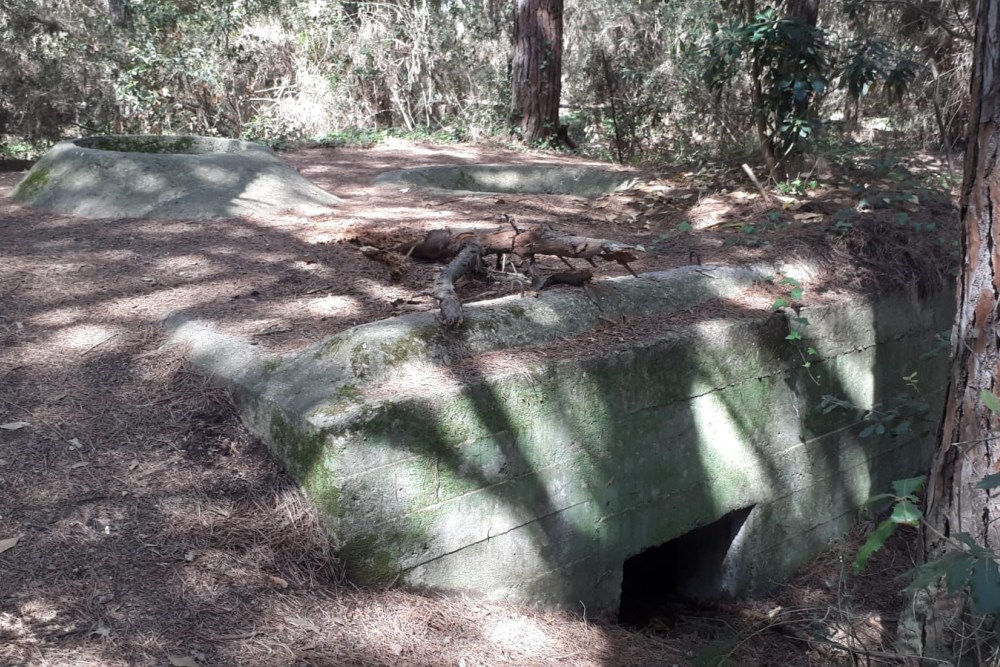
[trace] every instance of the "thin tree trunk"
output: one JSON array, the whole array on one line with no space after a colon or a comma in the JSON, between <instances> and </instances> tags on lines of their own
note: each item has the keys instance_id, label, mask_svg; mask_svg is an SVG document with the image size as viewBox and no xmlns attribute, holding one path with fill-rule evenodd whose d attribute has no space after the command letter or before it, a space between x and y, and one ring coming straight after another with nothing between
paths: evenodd
<instances>
[{"instance_id":1,"label":"thin tree trunk","mask_svg":"<svg viewBox=\"0 0 1000 667\"><path fill-rule=\"evenodd\" d=\"M563 15L563 0L515 0L514 50L512 78L513 100L513 118L519 121L522 139L529 144L537 143L556 134L559 123L559 104L561 92L561 74Z\"/></svg>"},{"instance_id":2,"label":"thin tree trunk","mask_svg":"<svg viewBox=\"0 0 1000 667\"><path fill-rule=\"evenodd\" d=\"M987 409L980 396L983 389L997 393L1000 367L1000 341L997 326L997 308L1000 303L1000 219L994 220L993 214L1000 205L1000 135L1000 4L990 0L980 0L977 13L968 138L961 201L963 263L958 283L958 311L952 338L950 383L940 435L940 443L929 478L926 517L930 528L924 530L924 556L929 560L939 557L950 547L944 538L966 532L982 545L995 549L1000 546L1000 495L976 487L985 476L1000 470L1000 444L994 436L1000 426L1000 417ZM932 590L930 595L919 595L909 608L915 616L900 637L922 655L952 660L958 650L959 634L969 632L958 625L966 618L969 607L966 595L948 597L942 590ZM960 638L968 649L971 637Z\"/></svg>"},{"instance_id":3,"label":"thin tree trunk","mask_svg":"<svg viewBox=\"0 0 1000 667\"><path fill-rule=\"evenodd\" d=\"M777 160L771 140L767 125L766 111L763 104L763 96L761 79L762 75L762 69L757 59L752 59L751 84L751 97L752 111L754 115L754 125L769 178L776 183L779 179L777 172ZM756 0L744 0L743 7L744 17L744 23L748 24L754 21L756 14Z\"/></svg>"}]
</instances>

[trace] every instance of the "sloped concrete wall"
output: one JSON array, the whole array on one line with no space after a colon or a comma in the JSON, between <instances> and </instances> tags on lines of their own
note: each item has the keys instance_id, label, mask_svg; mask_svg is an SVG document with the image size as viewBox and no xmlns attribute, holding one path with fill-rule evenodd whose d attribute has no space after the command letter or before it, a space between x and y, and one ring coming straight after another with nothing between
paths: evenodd
<instances>
[{"instance_id":1,"label":"sloped concrete wall","mask_svg":"<svg viewBox=\"0 0 1000 667\"><path fill-rule=\"evenodd\" d=\"M861 413L820 410L824 394L847 399L865 410L884 405L904 389L903 376L916 372L933 417L938 417L947 360L920 358L952 321L953 297L945 292L927 300L906 292L801 310L809 320L804 345L787 341L790 314L734 313L733 318L686 324L671 318L644 339L620 342L602 352L562 358L530 354L531 345L585 334L613 319L688 310L711 298L733 294L774 269L695 268L598 282L590 290L545 294L537 299L508 298L469 307L462 331L446 332L426 313L356 327L290 358L262 359L240 342L221 338L195 321L171 320L175 340L192 345L192 359L232 388L248 422L301 483L318 508L351 578L360 583L401 583L447 590L472 590L496 597L607 612L617 609L624 560L741 508L754 507L728 552L720 577L723 590L736 594L760 591L782 579L852 525L863 502L896 479L920 473L929 461L934 439L912 433L860 439ZM819 353L808 370L800 353L809 345Z\"/></svg>"},{"instance_id":2,"label":"sloped concrete wall","mask_svg":"<svg viewBox=\"0 0 1000 667\"><path fill-rule=\"evenodd\" d=\"M135 218L196 219L265 214L326 215L340 199L311 183L264 145L238 140L196 136L112 135L82 138L58 143L37 162L12 192L12 198L28 206L91 218Z\"/></svg>"}]
</instances>

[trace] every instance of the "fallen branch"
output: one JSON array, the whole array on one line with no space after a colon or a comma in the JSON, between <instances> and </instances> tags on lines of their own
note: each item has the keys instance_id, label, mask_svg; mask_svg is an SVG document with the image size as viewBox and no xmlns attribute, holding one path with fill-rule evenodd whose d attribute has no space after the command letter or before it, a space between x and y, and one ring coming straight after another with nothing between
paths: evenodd
<instances>
[{"instance_id":1,"label":"fallen branch","mask_svg":"<svg viewBox=\"0 0 1000 667\"><path fill-rule=\"evenodd\" d=\"M449 327L455 327L461 324L463 320L463 314L460 300L455 290L455 282L462 276L479 269L482 247L475 243L468 243L461 250L441 272L435 281L430 295L440 303L440 318L443 324Z\"/></svg>"},{"instance_id":2,"label":"fallen branch","mask_svg":"<svg viewBox=\"0 0 1000 667\"><path fill-rule=\"evenodd\" d=\"M557 273L546 276L535 276L532 280L532 286L535 290L540 291L557 284L564 284L574 286L582 286L592 280L594 274L588 269L583 270Z\"/></svg>"},{"instance_id":3,"label":"fallen branch","mask_svg":"<svg viewBox=\"0 0 1000 667\"><path fill-rule=\"evenodd\" d=\"M749 177L753 183L758 189L763 198L770 204L773 200L765 190L748 164L743 163L742 168Z\"/></svg>"},{"instance_id":4,"label":"fallen branch","mask_svg":"<svg viewBox=\"0 0 1000 667\"><path fill-rule=\"evenodd\" d=\"M481 269L481 257L488 255L498 255L498 270L502 270L508 256L516 257L528 266L527 273L532 289L537 291L559 284L581 286L591 281L594 275L589 269L576 270L568 260L581 258L596 268L595 259L618 263L635 276L629 264L637 259L637 247L611 240L563 234L541 226L526 230L520 229L508 218L511 229L488 232L467 232L455 234L446 229L431 230L421 240L408 242L395 247L389 254L426 260L449 262L435 281L430 295L440 303L440 319L447 327L459 326L463 320L461 304L455 289L455 283L461 276ZM536 255L549 255L560 259L573 270L544 276L536 274L534 261ZM373 248L365 254L376 259Z\"/></svg>"},{"instance_id":5,"label":"fallen branch","mask_svg":"<svg viewBox=\"0 0 1000 667\"><path fill-rule=\"evenodd\" d=\"M432 261L447 261L454 257L469 243L477 243L482 247L482 255L512 254L522 258L529 258L534 255L549 255L564 259L568 258L583 259L593 264L594 258L618 263L628 268L628 263L637 259L635 246L610 240L562 234L543 227L538 227L528 230L511 229L489 233L469 232L453 235L447 230L432 230L420 241L403 244L394 249L398 253Z\"/></svg>"}]
</instances>

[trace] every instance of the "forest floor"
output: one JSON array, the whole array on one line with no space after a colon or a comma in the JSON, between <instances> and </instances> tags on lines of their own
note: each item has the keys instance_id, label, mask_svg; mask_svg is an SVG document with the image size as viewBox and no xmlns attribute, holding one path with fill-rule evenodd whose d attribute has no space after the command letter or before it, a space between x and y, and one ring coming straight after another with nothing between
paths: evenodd
<instances>
[{"instance_id":1,"label":"forest floor","mask_svg":"<svg viewBox=\"0 0 1000 667\"><path fill-rule=\"evenodd\" d=\"M594 164L576 157L469 145L427 145L396 141L368 148L309 148L282 154L301 174L345 200L333 215L307 219L287 217L175 221L140 219L92 220L23 209L6 196L24 173L0 174L0 665L206 666L459 665L711 665L728 656L735 665L851 665L850 645L857 651L890 651L902 584L895 578L914 564L906 539L894 540L859 577L848 567L867 529L864 525L766 598L665 611L637 629L586 616L586 610L552 612L467 597L356 587L343 580L314 516L294 484L240 423L229 399L165 343L161 322L170 313L185 312L275 352L296 350L354 324L435 306L424 294L438 269L400 257L400 277L360 252L360 245L389 247L437 228L495 231L511 217L522 227L543 222L558 230L642 245L637 273L697 263L736 263L807 258L823 269L805 285L805 299L824 299L917 282L929 288L947 282L956 264L957 217L941 157L920 153L843 155L815 174L816 186L790 184L781 200L765 201L736 165L674 166L642 169L633 188L595 199L549 195L454 196L415 189L376 187L370 181L380 171L433 164L480 163ZM464 299L486 298L517 289L473 279L459 289ZM762 283L757 294L734 295L768 311L777 287ZM594 279L627 273L618 264L600 264ZM705 307L703 317L725 314L726 302Z\"/></svg>"}]
</instances>

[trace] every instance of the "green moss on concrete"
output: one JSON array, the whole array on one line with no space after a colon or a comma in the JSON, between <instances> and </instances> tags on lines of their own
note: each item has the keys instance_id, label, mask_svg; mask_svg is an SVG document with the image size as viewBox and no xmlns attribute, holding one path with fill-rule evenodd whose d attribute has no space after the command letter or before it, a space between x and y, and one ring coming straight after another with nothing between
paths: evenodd
<instances>
[{"instance_id":1,"label":"green moss on concrete","mask_svg":"<svg viewBox=\"0 0 1000 667\"><path fill-rule=\"evenodd\" d=\"M282 361L280 358L272 357L263 361L261 368L264 373L272 373L278 369L282 365Z\"/></svg>"},{"instance_id":2,"label":"green moss on concrete","mask_svg":"<svg viewBox=\"0 0 1000 667\"><path fill-rule=\"evenodd\" d=\"M428 332L424 329L416 329L412 334L391 343L383 343L378 346L386 364L391 367L397 367L418 355L426 349L428 344Z\"/></svg>"},{"instance_id":3,"label":"green moss on concrete","mask_svg":"<svg viewBox=\"0 0 1000 667\"><path fill-rule=\"evenodd\" d=\"M404 336L390 342L375 343L364 341L355 343L349 352L349 362L353 375L361 380L367 378L374 373L377 374L384 370L398 367L418 357L441 342L442 332L440 325L414 328ZM319 354L325 357L338 352L351 338L338 341L330 341Z\"/></svg>"},{"instance_id":4,"label":"green moss on concrete","mask_svg":"<svg viewBox=\"0 0 1000 667\"><path fill-rule=\"evenodd\" d=\"M312 354L312 357L317 360L336 355L350 340L349 334L337 334L328 339L324 344Z\"/></svg>"},{"instance_id":5,"label":"green moss on concrete","mask_svg":"<svg viewBox=\"0 0 1000 667\"><path fill-rule=\"evenodd\" d=\"M339 477L339 468L335 462L333 449L322 435L317 433L304 433L289 423L280 412L274 411L270 424L270 439L278 455L290 473L299 481L312 501L327 520L343 516L343 509L341 499L341 487L342 481Z\"/></svg>"},{"instance_id":6,"label":"green moss on concrete","mask_svg":"<svg viewBox=\"0 0 1000 667\"><path fill-rule=\"evenodd\" d=\"M337 399L354 403L359 403L363 402L364 394L355 384L346 384L339 388L336 393Z\"/></svg>"},{"instance_id":7,"label":"green moss on concrete","mask_svg":"<svg viewBox=\"0 0 1000 667\"><path fill-rule=\"evenodd\" d=\"M515 317L515 318L522 319L526 317L527 313L524 307L520 305L513 304L505 306L505 310Z\"/></svg>"},{"instance_id":8,"label":"green moss on concrete","mask_svg":"<svg viewBox=\"0 0 1000 667\"><path fill-rule=\"evenodd\" d=\"M48 183L52 169L51 167L41 163L34 166L25 177L14 189L10 196L15 200L21 201L31 199L41 191Z\"/></svg>"},{"instance_id":9,"label":"green moss on concrete","mask_svg":"<svg viewBox=\"0 0 1000 667\"><path fill-rule=\"evenodd\" d=\"M372 585L393 583L404 568L403 560L426 550L430 534L426 525L418 518L409 517L391 527L381 527L378 533L366 533L348 539L338 550L338 554L344 564L346 573L350 579L359 583Z\"/></svg>"}]
</instances>

